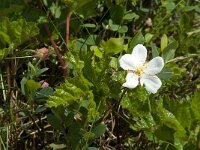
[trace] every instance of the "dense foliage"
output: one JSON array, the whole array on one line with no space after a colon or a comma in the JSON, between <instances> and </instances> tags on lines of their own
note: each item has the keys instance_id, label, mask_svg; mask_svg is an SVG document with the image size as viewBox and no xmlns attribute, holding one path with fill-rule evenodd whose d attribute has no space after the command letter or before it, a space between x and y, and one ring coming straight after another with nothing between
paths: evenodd
<instances>
[{"instance_id":1,"label":"dense foliage","mask_svg":"<svg viewBox=\"0 0 200 150\"><path fill-rule=\"evenodd\" d=\"M1 0L0 7L0 136L0 149L6 150L11 149L47 149L98 150L102 149L109 150L113 149L148 150L154 149L165 150L193 150L200 149L200 44L200 1L194 0L76 0ZM165 66L158 76L162 82L162 86L156 94L150 94L142 85L130 90L121 86L125 82L126 72L120 67L119 60L122 55L131 53L133 48L138 44L144 44L148 51L148 60L160 55L164 60Z\"/></svg>"}]
</instances>

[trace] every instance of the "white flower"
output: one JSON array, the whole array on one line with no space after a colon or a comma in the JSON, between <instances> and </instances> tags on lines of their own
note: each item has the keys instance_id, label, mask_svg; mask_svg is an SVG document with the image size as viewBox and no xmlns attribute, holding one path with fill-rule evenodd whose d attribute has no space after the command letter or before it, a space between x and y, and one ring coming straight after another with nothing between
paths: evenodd
<instances>
[{"instance_id":1,"label":"white flower","mask_svg":"<svg viewBox=\"0 0 200 150\"><path fill-rule=\"evenodd\" d=\"M126 54L121 57L119 61L120 63L120 67L127 71L126 81L122 86L129 88L135 88L139 83L139 81L142 87L144 85L147 91L151 93L156 93L159 88L160 88L162 84L161 80L155 75L157 74L161 71L164 66L164 62L162 57L156 57L151 60L152 61L146 62L147 54L147 49L141 44L137 44L133 49L132 54Z\"/></svg>"}]
</instances>

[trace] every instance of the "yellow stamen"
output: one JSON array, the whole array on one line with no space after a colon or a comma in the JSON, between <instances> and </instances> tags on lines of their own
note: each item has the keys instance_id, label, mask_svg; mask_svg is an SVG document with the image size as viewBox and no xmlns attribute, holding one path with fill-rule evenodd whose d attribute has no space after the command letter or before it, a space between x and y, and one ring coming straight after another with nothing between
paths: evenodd
<instances>
[{"instance_id":1,"label":"yellow stamen","mask_svg":"<svg viewBox=\"0 0 200 150\"><path fill-rule=\"evenodd\" d=\"M137 68L135 71L136 74L139 75L143 74L144 72L144 71L143 67L139 67L141 68Z\"/></svg>"},{"instance_id":2,"label":"yellow stamen","mask_svg":"<svg viewBox=\"0 0 200 150\"><path fill-rule=\"evenodd\" d=\"M127 70L127 73L134 73L138 75L139 76L143 74L144 73L144 69L147 67L147 63L144 63L143 65L139 67L134 70Z\"/></svg>"}]
</instances>

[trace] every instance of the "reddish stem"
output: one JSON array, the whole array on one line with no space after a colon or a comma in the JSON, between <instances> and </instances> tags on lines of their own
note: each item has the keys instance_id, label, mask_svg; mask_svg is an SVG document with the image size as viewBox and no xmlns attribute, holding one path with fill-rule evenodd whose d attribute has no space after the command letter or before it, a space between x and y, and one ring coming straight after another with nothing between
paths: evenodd
<instances>
[{"instance_id":1,"label":"reddish stem","mask_svg":"<svg viewBox=\"0 0 200 150\"><path fill-rule=\"evenodd\" d=\"M66 17L66 46L68 44L70 31L70 22L71 12L69 12L69 13Z\"/></svg>"},{"instance_id":2,"label":"reddish stem","mask_svg":"<svg viewBox=\"0 0 200 150\"><path fill-rule=\"evenodd\" d=\"M45 29L49 37L51 43L58 58L63 68L64 74L65 77L67 74L67 69L65 61L62 59L62 55L61 55L59 50L58 50L57 46L52 37L50 33L49 28L47 24L43 25L45 26Z\"/></svg>"}]
</instances>

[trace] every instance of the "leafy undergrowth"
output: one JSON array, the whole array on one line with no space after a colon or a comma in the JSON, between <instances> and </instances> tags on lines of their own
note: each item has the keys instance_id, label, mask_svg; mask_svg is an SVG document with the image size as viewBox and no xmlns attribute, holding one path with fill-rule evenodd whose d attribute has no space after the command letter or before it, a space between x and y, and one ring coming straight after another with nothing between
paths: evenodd
<instances>
[{"instance_id":1,"label":"leafy undergrowth","mask_svg":"<svg viewBox=\"0 0 200 150\"><path fill-rule=\"evenodd\" d=\"M7 150L23 149L34 150L46 149L99 150L155 150L193 150L200 149L200 50L200 2L188 0L155 0L149 1L127 0L19 0L2 0L0 7L0 127L0 149ZM157 75L163 84L155 94L150 93L148 88L140 85L131 89L122 86L128 79L125 74L135 71L123 68L119 61L126 54L131 54L134 47L139 44L143 44L147 49L147 60L160 56L164 61L164 69ZM139 75L144 72L140 69L136 71ZM136 60L128 60L128 62L133 62Z\"/></svg>"}]
</instances>

